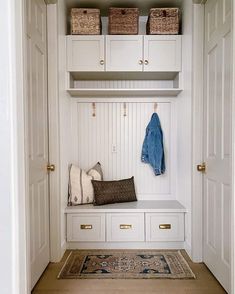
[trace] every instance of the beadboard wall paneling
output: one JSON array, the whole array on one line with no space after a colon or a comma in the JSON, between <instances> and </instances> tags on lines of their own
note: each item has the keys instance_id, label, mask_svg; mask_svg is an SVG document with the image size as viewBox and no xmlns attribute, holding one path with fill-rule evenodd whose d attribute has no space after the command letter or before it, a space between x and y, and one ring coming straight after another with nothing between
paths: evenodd
<instances>
[{"instance_id":1,"label":"beadboard wall paneling","mask_svg":"<svg viewBox=\"0 0 235 294\"><path fill-rule=\"evenodd\" d=\"M152 89L161 88L174 88L174 80L110 80L75 80L74 83L74 88L78 88L84 89L88 88L109 89L137 89L135 88L144 89L149 89L154 88Z\"/></svg>"},{"instance_id":2,"label":"beadboard wall paneling","mask_svg":"<svg viewBox=\"0 0 235 294\"><path fill-rule=\"evenodd\" d=\"M145 102L126 102L126 116L124 116L124 102L95 102L95 116L92 116L94 110L92 106L92 102L80 102L77 100L72 100L72 116L71 120L73 139L72 143L74 163L87 170L98 161L102 164L105 180L120 179L135 176L136 191L139 199L151 200L152 199L175 199L176 165L176 125L174 117L174 103L168 102L158 102L158 112L161 122L164 134L164 141L166 160L166 174L159 177L154 176L152 168L147 164L141 163L141 151L147 125L154 110L154 103Z\"/></svg>"}]
</instances>

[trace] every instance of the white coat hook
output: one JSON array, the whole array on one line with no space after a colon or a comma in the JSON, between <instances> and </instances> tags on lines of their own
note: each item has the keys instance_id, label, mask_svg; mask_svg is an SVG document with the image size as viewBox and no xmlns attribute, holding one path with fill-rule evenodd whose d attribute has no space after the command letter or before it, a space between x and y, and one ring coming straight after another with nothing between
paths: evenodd
<instances>
[{"instance_id":1,"label":"white coat hook","mask_svg":"<svg viewBox=\"0 0 235 294\"><path fill-rule=\"evenodd\" d=\"M96 115L96 105L93 101L92 105L93 113L92 111L92 116L95 117Z\"/></svg>"},{"instance_id":2,"label":"white coat hook","mask_svg":"<svg viewBox=\"0 0 235 294\"><path fill-rule=\"evenodd\" d=\"M154 104L154 112L157 112L158 105L156 101Z\"/></svg>"},{"instance_id":3,"label":"white coat hook","mask_svg":"<svg viewBox=\"0 0 235 294\"><path fill-rule=\"evenodd\" d=\"M124 117L128 116L127 115L126 109L127 109L126 103L123 104L124 112Z\"/></svg>"}]
</instances>

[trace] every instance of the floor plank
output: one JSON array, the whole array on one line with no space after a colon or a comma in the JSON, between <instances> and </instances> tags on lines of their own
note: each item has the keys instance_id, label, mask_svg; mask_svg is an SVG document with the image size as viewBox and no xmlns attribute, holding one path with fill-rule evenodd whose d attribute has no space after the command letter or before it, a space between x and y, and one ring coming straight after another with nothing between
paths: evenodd
<instances>
[{"instance_id":1,"label":"floor plank","mask_svg":"<svg viewBox=\"0 0 235 294\"><path fill-rule=\"evenodd\" d=\"M144 294L171 294L175 293L180 294L217 294L226 293L211 273L204 264L192 263L187 255L183 250L182 252L196 276L196 280L174 280L160 279L142 280L138 279L118 280L103 279L95 280L84 279L64 280L58 280L57 276L65 260L69 253L69 251L67 251L60 263L51 263L48 267L35 287L32 294L77 294L79 290L79 294Z\"/></svg>"}]
</instances>

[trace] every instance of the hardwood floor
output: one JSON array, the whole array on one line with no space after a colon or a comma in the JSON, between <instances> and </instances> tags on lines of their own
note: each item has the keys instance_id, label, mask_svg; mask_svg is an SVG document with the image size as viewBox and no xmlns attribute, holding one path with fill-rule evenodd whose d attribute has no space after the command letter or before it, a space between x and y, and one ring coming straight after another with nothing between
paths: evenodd
<instances>
[{"instance_id":1,"label":"hardwood floor","mask_svg":"<svg viewBox=\"0 0 235 294\"><path fill-rule=\"evenodd\" d=\"M145 280L110 280L106 279L94 280L85 279L69 280L58 280L57 276L69 252L68 250L60 263L50 264L35 287L32 294L107 294L169 294L173 293L180 294L213 294L226 293L204 264L192 263L185 252L182 252L196 276L196 280L169 280L165 279Z\"/></svg>"}]
</instances>

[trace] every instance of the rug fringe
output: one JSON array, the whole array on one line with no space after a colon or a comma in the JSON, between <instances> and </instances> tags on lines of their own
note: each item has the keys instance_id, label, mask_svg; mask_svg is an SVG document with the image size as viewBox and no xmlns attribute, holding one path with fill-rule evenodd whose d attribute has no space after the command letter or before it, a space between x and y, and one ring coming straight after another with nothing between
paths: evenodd
<instances>
[{"instance_id":1,"label":"rug fringe","mask_svg":"<svg viewBox=\"0 0 235 294\"><path fill-rule=\"evenodd\" d=\"M60 279L60 276L66 265L68 260L70 257L72 253L72 250L66 259L63 266L62 267L58 275L57 274L57 279Z\"/></svg>"},{"instance_id":2,"label":"rug fringe","mask_svg":"<svg viewBox=\"0 0 235 294\"><path fill-rule=\"evenodd\" d=\"M195 280L196 278L196 276L192 270L188 263L185 259L180 250L178 250L179 255L181 256L182 260L187 266L189 268L190 272L194 278Z\"/></svg>"}]
</instances>

